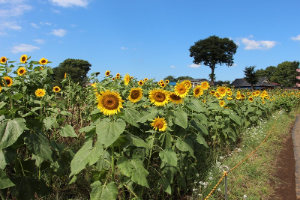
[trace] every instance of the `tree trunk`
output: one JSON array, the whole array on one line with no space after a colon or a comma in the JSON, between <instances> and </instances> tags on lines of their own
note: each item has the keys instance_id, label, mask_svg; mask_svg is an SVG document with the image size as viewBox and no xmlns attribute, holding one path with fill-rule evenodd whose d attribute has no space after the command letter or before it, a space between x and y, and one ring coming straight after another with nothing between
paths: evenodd
<instances>
[{"instance_id":1,"label":"tree trunk","mask_svg":"<svg viewBox=\"0 0 300 200\"><path fill-rule=\"evenodd\" d=\"M210 65L210 66L212 73L210 74L211 84L213 86L214 86L215 76L214 72L215 68L215 65Z\"/></svg>"},{"instance_id":2,"label":"tree trunk","mask_svg":"<svg viewBox=\"0 0 300 200\"><path fill-rule=\"evenodd\" d=\"M252 83L251 86L252 91L254 91L254 87Z\"/></svg>"}]
</instances>

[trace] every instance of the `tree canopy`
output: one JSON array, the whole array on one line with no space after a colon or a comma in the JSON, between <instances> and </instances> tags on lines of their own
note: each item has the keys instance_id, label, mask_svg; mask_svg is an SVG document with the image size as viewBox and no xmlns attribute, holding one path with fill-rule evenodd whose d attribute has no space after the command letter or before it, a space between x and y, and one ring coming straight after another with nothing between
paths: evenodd
<instances>
[{"instance_id":1,"label":"tree canopy","mask_svg":"<svg viewBox=\"0 0 300 200\"><path fill-rule=\"evenodd\" d=\"M254 90L254 86L258 81L258 77L255 70L255 66L251 66L249 67L245 67L244 73L245 75L244 79L249 83L250 83L252 90Z\"/></svg>"},{"instance_id":2,"label":"tree canopy","mask_svg":"<svg viewBox=\"0 0 300 200\"><path fill-rule=\"evenodd\" d=\"M190 52L190 57L194 57L194 59L193 63L197 64L201 64L202 63L207 66L211 67L211 73L209 76L213 85L216 77L214 73L216 63L217 64L225 64L229 67L234 65L233 59L234 61L233 56L235 54L238 47L233 41L228 38L218 38L220 37L214 35L202 40L195 42L195 45L191 46L189 50Z\"/></svg>"},{"instance_id":3,"label":"tree canopy","mask_svg":"<svg viewBox=\"0 0 300 200\"><path fill-rule=\"evenodd\" d=\"M65 72L66 74L72 78L73 82L78 83L83 86L87 81L87 74L90 69L91 65L88 61L83 60L79 59L71 59L69 58L60 63L58 67L53 68L54 77L53 75L55 85L61 85L61 81L63 80Z\"/></svg>"}]
</instances>

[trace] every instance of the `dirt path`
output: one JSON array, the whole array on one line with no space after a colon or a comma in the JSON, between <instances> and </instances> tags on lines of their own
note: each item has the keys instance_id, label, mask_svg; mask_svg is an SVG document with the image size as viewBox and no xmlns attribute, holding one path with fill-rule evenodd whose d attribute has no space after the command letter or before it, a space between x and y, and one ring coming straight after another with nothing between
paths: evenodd
<instances>
[{"instance_id":1,"label":"dirt path","mask_svg":"<svg viewBox=\"0 0 300 200\"><path fill-rule=\"evenodd\" d=\"M284 200L296 200L295 179L295 167L294 148L292 135L291 131L292 133L293 126L291 126L291 130L289 135L285 138L283 147L280 153L276 159L275 165L276 171L277 171L274 178L279 179L280 184L279 185L275 185L275 183L273 183L275 190L276 188L276 192L275 196L274 196L269 199Z\"/></svg>"}]
</instances>

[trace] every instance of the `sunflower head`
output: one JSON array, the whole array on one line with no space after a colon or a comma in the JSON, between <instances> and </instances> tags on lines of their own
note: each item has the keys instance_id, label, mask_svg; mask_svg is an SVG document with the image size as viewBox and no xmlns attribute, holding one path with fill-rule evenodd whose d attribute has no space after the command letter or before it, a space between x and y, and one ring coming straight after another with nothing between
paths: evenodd
<instances>
[{"instance_id":1,"label":"sunflower head","mask_svg":"<svg viewBox=\"0 0 300 200\"><path fill-rule=\"evenodd\" d=\"M165 83L168 84L169 84L170 81L169 80L165 80Z\"/></svg>"},{"instance_id":2,"label":"sunflower head","mask_svg":"<svg viewBox=\"0 0 300 200\"><path fill-rule=\"evenodd\" d=\"M110 75L110 71L108 69L105 73L105 76L109 76Z\"/></svg>"},{"instance_id":3,"label":"sunflower head","mask_svg":"<svg viewBox=\"0 0 300 200\"><path fill-rule=\"evenodd\" d=\"M123 108L122 104L123 100L121 98L119 93L115 91L112 91L108 90L106 91L102 91L99 96L98 94L97 101L98 105L97 106L103 114L108 115L113 115L118 113L119 111L120 113L120 109Z\"/></svg>"},{"instance_id":4,"label":"sunflower head","mask_svg":"<svg viewBox=\"0 0 300 200\"><path fill-rule=\"evenodd\" d=\"M143 86L144 85L144 81L142 80L141 79L138 83L139 86Z\"/></svg>"},{"instance_id":5,"label":"sunflower head","mask_svg":"<svg viewBox=\"0 0 300 200\"><path fill-rule=\"evenodd\" d=\"M189 89L193 86L192 85L191 81L187 80L185 80L181 82L184 83L187 87L187 89Z\"/></svg>"},{"instance_id":6,"label":"sunflower head","mask_svg":"<svg viewBox=\"0 0 300 200\"><path fill-rule=\"evenodd\" d=\"M114 78L113 76L112 81L115 81L115 77Z\"/></svg>"},{"instance_id":7,"label":"sunflower head","mask_svg":"<svg viewBox=\"0 0 300 200\"><path fill-rule=\"evenodd\" d=\"M215 95L215 90L211 90L210 93L212 96Z\"/></svg>"},{"instance_id":8,"label":"sunflower head","mask_svg":"<svg viewBox=\"0 0 300 200\"><path fill-rule=\"evenodd\" d=\"M133 79L135 77L132 76L129 78Z\"/></svg>"},{"instance_id":9,"label":"sunflower head","mask_svg":"<svg viewBox=\"0 0 300 200\"><path fill-rule=\"evenodd\" d=\"M20 58L20 62L22 63L26 63L27 59L27 55L22 55Z\"/></svg>"},{"instance_id":10,"label":"sunflower head","mask_svg":"<svg viewBox=\"0 0 300 200\"><path fill-rule=\"evenodd\" d=\"M202 82L201 81L201 86L203 90L207 90L210 86L208 82L206 81Z\"/></svg>"},{"instance_id":11,"label":"sunflower head","mask_svg":"<svg viewBox=\"0 0 300 200\"><path fill-rule=\"evenodd\" d=\"M162 89L154 89L149 92L149 96L151 103L152 103L157 106L163 106L167 104L169 100L168 93L168 92Z\"/></svg>"},{"instance_id":12,"label":"sunflower head","mask_svg":"<svg viewBox=\"0 0 300 200\"><path fill-rule=\"evenodd\" d=\"M5 64L7 62L7 58L3 56L3 57L0 58L0 63Z\"/></svg>"},{"instance_id":13,"label":"sunflower head","mask_svg":"<svg viewBox=\"0 0 300 200\"><path fill-rule=\"evenodd\" d=\"M131 79L129 75L130 74L126 74L124 78L124 84L127 85L128 85Z\"/></svg>"},{"instance_id":14,"label":"sunflower head","mask_svg":"<svg viewBox=\"0 0 300 200\"><path fill-rule=\"evenodd\" d=\"M203 95L203 90L199 84L198 87L197 85L194 89L194 92L193 93L194 97L198 97L202 95Z\"/></svg>"},{"instance_id":15,"label":"sunflower head","mask_svg":"<svg viewBox=\"0 0 300 200\"><path fill-rule=\"evenodd\" d=\"M148 78L144 78L144 82L148 81Z\"/></svg>"},{"instance_id":16,"label":"sunflower head","mask_svg":"<svg viewBox=\"0 0 300 200\"><path fill-rule=\"evenodd\" d=\"M57 93L61 91L59 90L61 90L59 86L55 86L54 88L53 86L53 91Z\"/></svg>"},{"instance_id":17,"label":"sunflower head","mask_svg":"<svg viewBox=\"0 0 300 200\"><path fill-rule=\"evenodd\" d=\"M143 92L141 88L132 88L128 97L128 98L131 102L135 103L141 100L142 96L143 96Z\"/></svg>"},{"instance_id":18,"label":"sunflower head","mask_svg":"<svg viewBox=\"0 0 300 200\"><path fill-rule=\"evenodd\" d=\"M255 99L251 96L247 99L251 102L255 101L253 100Z\"/></svg>"},{"instance_id":19,"label":"sunflower head","mask_svg":"<svg viewBox=\"0 0 300 200\"><path fill-rule=\"evenodd\" d=\"M219 94L222 96L225 96L226 94L226 88L224 87L218 87L218 89L217 89Z\"/></svg>"},{"instance_id":20,"label":"sunflower head","mask_svg":"<svg viewBox=\"0 0 300 200\"><path fill-rule=\"evenodd\" d=\"M174 103L176 104L180 104L183 103L183 99L179 96L175 94L177 93L173 92L171 92L169 95L169 100Z\"/></svg>"},{"instance_id":21,"label":"sunflower head","mask_svg":"<svg viewBox=\"0 0 300 200\"><path fill-rule=\"evenodd\" d=\"M26 72L26 69L24 67L20 67L17 71L17 73L19 76L23 76Z\"/></svg>"},{"instance_id":22,"label":"sunflower head","mask_svg":"<svg viewBox=\"0 0 300 200\"><path fill-rule=\"evenodd\" d=\"M43 97L46 93L45 89L38 89L35 91L35 95L38 97Z\"/></svg>"},{"instance_id":23,"label":"sunflower head","mask_svg":"<svg viewBox=\"0 0 300 200\"><path fill-rule=\"evenodd\" d=\"M188 90L187 85L184 83L183 82L176 84L176 86L174 88L174 92L177 93L175 94L181 97L182 98L186 97L187 93L188 95L189 89Z\"/></svg>"},{"instance_id":24,"label":"sunflower head","mask_svg":"<svg viewBox=\"0 0 300 200\"><path fill-rule=\"evenodd\" d=\"M222 99L219 103L220 106L223 107L225 106L225 101L223 100Z\"/></svg>"},{"instance_id":25,"label":"sunflower head","mask_svg":"<svg viewBox=\"0 0 300 200\"><path fill-rule=\"evenodd\" d=\"M48 62L48 60L44 58L41 58L39 61L40 64L42 65L46 65Z\"/></svg>"},{"instance_id":26,"label":"sunflower head","mask_svg":"<svg viewBox=\"0 0 300 200\"><path fill-rule=\"evenodd\" d=\"M160 85L163 89L166 85L166 83L161 83Z\"/></svg>"},{"instance_id":27,"label":"sunflower head","mask_svg":"<svg viewBox=\"0 0 300 200\"><path fill-rule=\"evenodd\" d=\"M13 83L13 81L11 77L5 76L7 77L2 78L4 79L3 82L3 86L5 86L10 87Z\"/></svg>"},{"instance_id":28,"label":"sunflower head","mask_svg":"<svg viewBox=\"0 0 300 200\"><path fill-rule=\"evenodd\" d=\"M158 118L155 118L151 124L151 126L152 126L154 130L159 130L161 132L165 131L167 127L167 124L165 118L161 118L157 117Z\"/></svg>"}]
</instances>

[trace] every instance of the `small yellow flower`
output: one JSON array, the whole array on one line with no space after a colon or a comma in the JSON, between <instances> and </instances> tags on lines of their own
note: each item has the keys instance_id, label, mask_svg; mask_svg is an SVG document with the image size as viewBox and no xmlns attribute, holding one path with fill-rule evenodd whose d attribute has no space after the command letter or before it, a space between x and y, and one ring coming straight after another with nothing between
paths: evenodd
<instances>
[{"instance_id":1,"label":"small yellow flower","mask_svg":"<svg viewBox=\"0 0 300 200\"><path fill-rule=\"evenodd\" d=\"M7 62L7 58L3 56L3 57L0 58L0 62L3 64L5 64Z\"/></svg>"},{"instance_id":2,"label":"small yellow flower","mask_svg":"<svg viewBox=\"0 0 300 200\"><path fill-rule=\"evenodd\" d=\"M148 81L148 78L144 78L144 82Z\"/></svg>"},{"instance_id":3,"label":"small yellow flower","mask_svg":"<svg viewBox=\"0 0 300 200\"><path fill-rule=\"evenodd\" d=\"M169 84L170 81L169 80L165 80L165 83L168 84Z\"/></svg>"},{"instance_id":4,"label":"small yellow flower","mask_svg":"<svg viewBox=\"0 0 300 200\"><path fill-rule=\"evenodd\" d=\"M35 95L38 97L43 97L46 93L45 89L38 89L35 91Z\"/></svg>"},{"instance_id":5,"label":"small yellow flower","mask_svg":"<svg viewBox=\"0 0 300 200\"><path fill-rule=\"evenodd\" d=\"M3 81L3 85L9 87L13 84L13 82L12 78L11 78L7 76L3 78L5 81L4 83ZM6 83L6 84L5 85L5 83Z\"/></svg>"},{"instance_id":6,"label":"small yellow flower","mask_svg":"<svg viewBox=\"0 0 300 200\"><path fill-rule=\"evenodd\" d=\"M39 62L41 65L46 65L48 62L48 60L44 58L41 58Z\"/></svg>"},{"instance_id":7,"label":"small yellow flower","mask_svg":"<svg viewBox=\"0 0 300 200\"><path fill-rule=\"evenodd\" d=\"M61 90L59 86L55 86L54 88L53 86L53 91L57 93L61 91L59 90Z\"/></svg>"},{"instance_id":8,"label":"small yellow flower","mask_svg":"<svg viewBox=\"0 0 300 200\"><path fill-rule=\"evenodd\" d=\"M141 79L138 83L139 86L143 86L144 85L144 81L142 80Z\"/></svg>"},{"instance_id":9,"label":"small yellow flower","mask_svg":"<svg viewBox=\"0 0 300 200\"><path fill-rule=\"evenodd\" d=\"M17 73L19 76L23 76L26 72L26 69L24 67L20 67L17 71Z\"/></svg>"},{"instance_id":10,"label":"small yellow flower","mask_svg":"<svg viewBox=\"0 0 300 200\"><path fill-rule=\"evenodd\" d=\"M225 101L223 100L222 99L219 103L220 106L223 107L225 106Z\"/></svg>"},{"instance_id":11,"label":"small yellow flower","mask_svg":"<svg viewBox=\"0 0 300 200\"><path fill-rule=\"evenodd\" d=\"M22 63L26 63L27 59L27 55L22 55L20 58L20 62Z\"/></svg>"},{"instance_id":12,"label":"small yellow flower","mask_svg":"<svg viewBox=\"0 0 300 200\"><path fill-rule=\"evenodd\" d=\"M159 130L161 132L165 131L167 127L167 124L165 118L161 118L157 117L158 118L155 118L151 124L151 126L152 126L154 130Z\"/></svg>"},{"instance_id":13,"label":"small yellow flower","mask_svg":"<svg viewBox=\"0 0 300 200\"><path fill-rule=\"evenodd\" d=\"M105 73L105 76L109 76L110 75L110 71L108 69Z\"/></svg>"}]
</instances>

